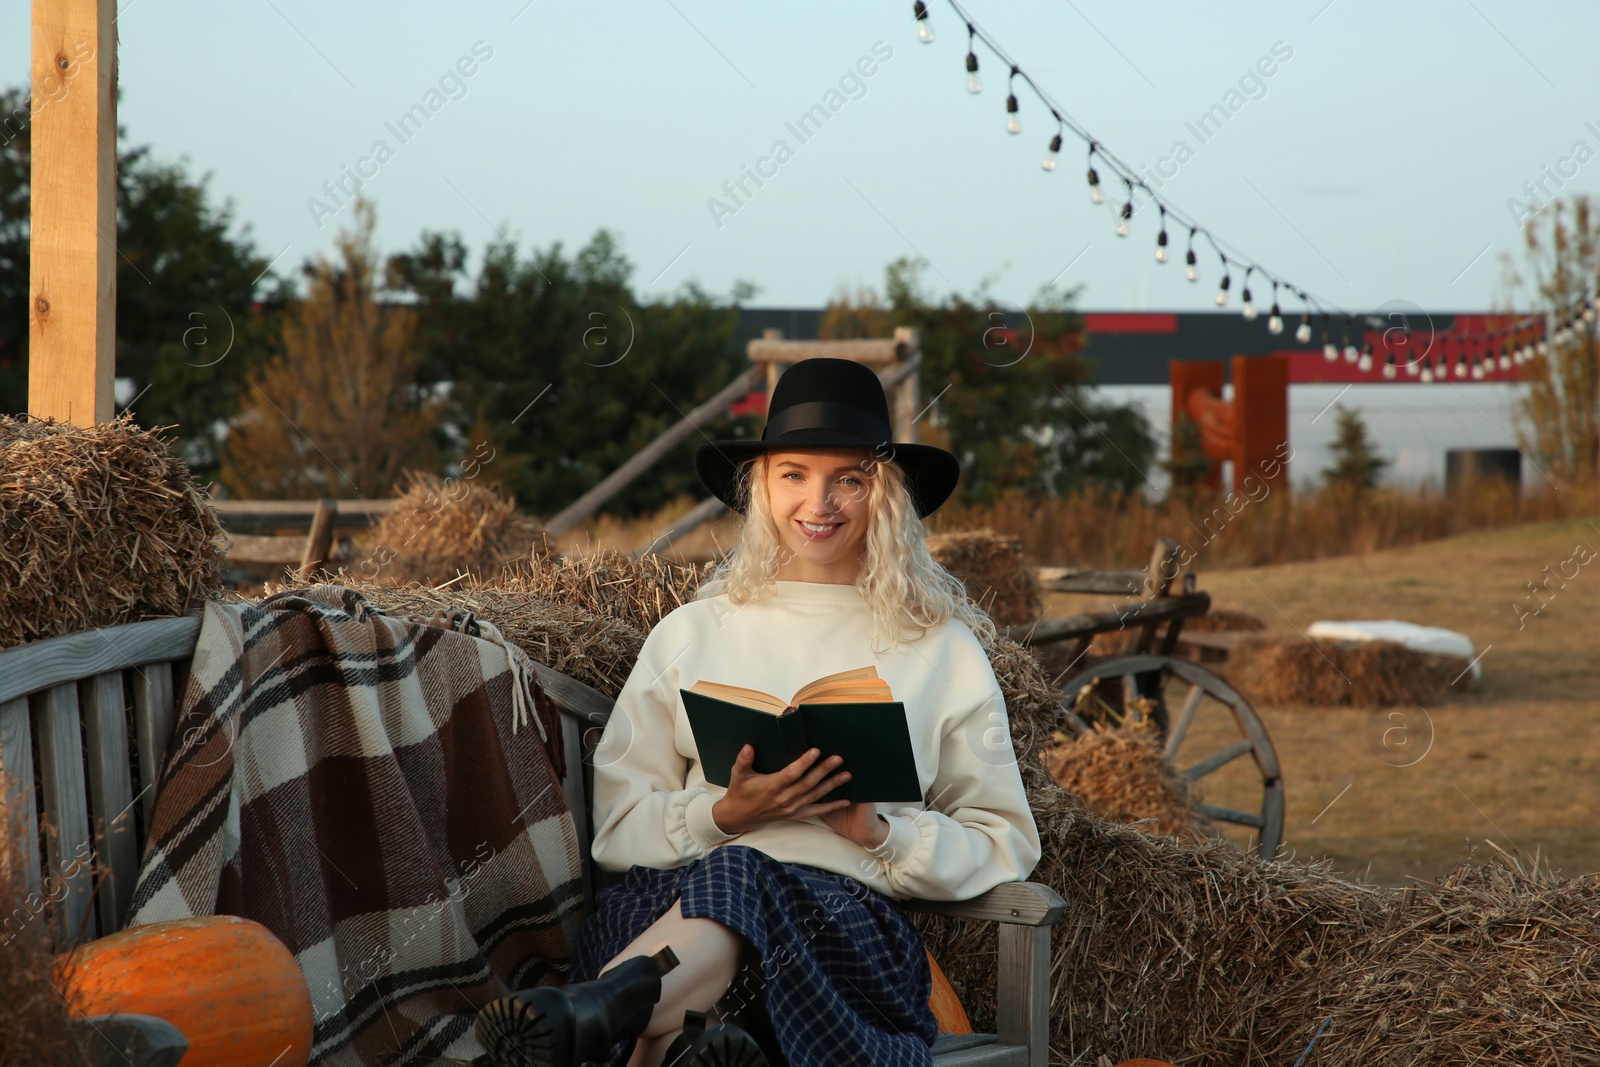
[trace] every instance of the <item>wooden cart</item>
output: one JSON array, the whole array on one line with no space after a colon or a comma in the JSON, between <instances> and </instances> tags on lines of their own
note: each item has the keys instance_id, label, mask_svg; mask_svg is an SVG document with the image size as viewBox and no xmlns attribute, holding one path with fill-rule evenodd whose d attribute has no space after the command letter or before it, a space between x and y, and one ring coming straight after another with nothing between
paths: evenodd
<instances>
[{"instance_id":1,"label":"wooden cart","mask_svg":"<svg viewBox=\"0 0 1600 1067\"><path fill-rule=\"evenodd\" d=\"M1245 698L1213 671L1176 653L1183 622L1207 614L1211 597L1196 590L1193 572L1177 580L1176 545L1165 538L1157 544L1146 569L1139 571L1098 571L1043 567L1036 572L1046 590L1066 593L1135 596L1137 600L1089 613L1053 618L1001 630L1006 636L1032 647L1070 641L1064 668L1054 680L1063 696L1063 714L1070 730L1088 729L1090 720L1121 717L1136 707L1147 713L1164 741L1166 755L1195 784L1248 754L1259 778L1259 802L1246 811L1202 802L1196 808L1212 820L1253 830L1253 848L1262 858L1274 858L1283 839L1284 789L1278 756L1263 723ZM1096 635L1125 633L1121 648L1112 656L1092 652ZM1219 746L1213 740L1219 731L1237 739ZM1224 732L1212 727L1195 732L1196 725L1229 723Z\"/></svg>"}]
</instances>

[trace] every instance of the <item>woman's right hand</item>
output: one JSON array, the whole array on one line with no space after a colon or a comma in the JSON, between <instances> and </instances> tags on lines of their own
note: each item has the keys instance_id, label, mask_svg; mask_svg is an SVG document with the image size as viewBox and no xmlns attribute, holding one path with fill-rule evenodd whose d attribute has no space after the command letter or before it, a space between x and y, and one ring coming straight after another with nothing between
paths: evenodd
<instances>
[{"instance_id":1,"label":"woman's right hand","mask_svg":"<svg viewBox=\"0 0 1600 1067\"><path fill-rule=\"evenodd\" d=\"M843 772L827 777L843 760L835 755L819 761L820 750L813 748L784 768L769 775L753 772L754 749L746 743L732 765L728 790L712 806L714 822L727 834L744 833L766 823L786 819L803 819L848 807L850 802L843 799L819 803L817 799L851 779L851 773Z\"/></svg>"}]
</instances>

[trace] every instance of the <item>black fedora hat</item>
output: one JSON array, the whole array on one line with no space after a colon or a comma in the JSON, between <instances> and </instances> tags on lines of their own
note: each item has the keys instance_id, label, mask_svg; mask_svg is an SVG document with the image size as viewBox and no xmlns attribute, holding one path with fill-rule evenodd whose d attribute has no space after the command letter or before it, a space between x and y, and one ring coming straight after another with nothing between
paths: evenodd
<instances>
[{"instance_id":1,"label":"black fedora hat","mask_svg":"<svg viewBox=\"0 0 1600 1067\"><path fill-rule=\"evenodd\" d=\"M742 463L773 449L869 447L879 460L892 460L902 468L919 518L934 512L950 495L959 480L960 463L952 453L936 446L893 442L887 399L878 375L862 363L845 359L818 357L795 362L778 380L769 399L767 423L759 440L718 440L699 445L694 454L696 472L706 488L735 511L743 513L748 502L738 494L737 472Z\"/></svg>"}]
</instances>

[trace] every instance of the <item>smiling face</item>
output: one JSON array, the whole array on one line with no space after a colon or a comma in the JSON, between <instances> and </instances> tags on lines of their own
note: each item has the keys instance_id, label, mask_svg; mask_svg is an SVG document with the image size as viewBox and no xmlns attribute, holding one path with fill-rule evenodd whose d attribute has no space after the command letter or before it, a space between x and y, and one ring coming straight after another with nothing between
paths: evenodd
<instances>
[{"instance_id":1,"label":"smiling face","mask_svg":"<svg viewBox=\"0 0 1600 1067\"><path fill-rule=\"evenodd\" d=\"M842 584L855 583L864 553L869 514L868 492L873 475L872 450L867 448L774 450L767 457L766 486L773 517L785 553L777 575L778 579Z\"/></svg>"}]
</instances>

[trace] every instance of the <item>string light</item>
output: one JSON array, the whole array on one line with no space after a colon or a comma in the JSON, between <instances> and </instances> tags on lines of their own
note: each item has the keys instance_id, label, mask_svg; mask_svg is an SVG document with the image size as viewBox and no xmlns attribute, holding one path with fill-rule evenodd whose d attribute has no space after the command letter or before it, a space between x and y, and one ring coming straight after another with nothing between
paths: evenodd
<instances>
[{"instance_id":1,"label":"string light","mask_svg":"<svg viewBox=\"0 0 1600 1067\"><path fill-rule=\"evenodd\" d=\"M1280 335L1283 331L1284 325L1278 298L1279 283L1275 280L1273 284L1273 302L1269 316L1268 327L1269 334Z\"/></svg>"},{"instance_id":2,"label":"string light","mask_svg":"<svg viewBox=\"0 0 1600 1067\"><path fill-rule=\"evenodd\" d=\"M1397 369L1395 353L1392 348L1386 344L1386 361L1382 372L1385 379L1394 380L1397 376Z\"/></svg>"},{"instance_id":3,"label":"string light","mask_svg":"<svg viewBox=\"0 0 1600 1067\"><path fill-rule=\"evenodd\" d=\"M1228 261L1224 255L1222 262L1224 272L1215 301L1216 305L1220 307L1225 306L1227 302L1227 293L1231 285L1231 276L1228 272Z\"/></svg>"},{"instance_id":4,"label":"string light","mask_svg":"<svg viewBox=\"0 0 1600 1067\"><path fill-rule=\"evenodd\" d=\"M917 22L919 40L926 45L934 42L935 36L932 26L928 21L928 13L925 0L917 0L914 4L914 11Z\"/></svg>"},{"instance_id":5,"label":"string light","mask_svg":"<svg viewBox=\"0 0 1600 1067\"><path fill-rule=\"evenodd\" d=\"M1091 142L1089 146L1088 155L1089 164L1087 174L1087 179L1090 190L1091 202L1097 205L1103 203L1105 198L1100 186L1100 178L1094 166L1094 158L1097 146L1095 142Z\"/></svg>"},{"instance_id":6,"label":"string light","mask_svg":"<svg viewBox=\"0 0 1600 1067\"><path fill-rule=\"evenodd\" d=\"M1294 335L1297 342L1301 344L1306 344L1310 342L1312 337L1312 328L1310 324L1310 315L1309 308L1305 308L1302 313L1302 317ZM1298 295L1303 303L1308 300L1307 295L1301 291Z\"/></svg>"},{"instance_id":7,"label":"string light","mask_svg":"<svg viewBox=\"0 0 1600 1067\"><path fill-rule=\"evenodd\" d=\"M1369 372L1373 366L1371 341L1364 341L1360 354L1358 362L1358 370L1364 373Z\"/></svg>"},{"instance_id":8,"label":"string light","mask_svg":"<svg viewBox=\"0 0 1600 1067\"><path fill-rule=\"evenodd\" d=\"M1157 241L1158 246L1155 256L1157 262L1163 264L1168 263L1168 255L1166 250L1168 243L1168 234L1166 228L1166 207L1160 206L1160 226Z\"/></svg>"},{"instance_id":9,"label":"string light","mask_svg":"<svg viewBox=\"0 0 1600 1067\"><path fill-rule=\"evenodd\" d=\"M1186 277L1189 282L1193 283L1198 281L1197 260L1193 245L1196 231L1194 227L1190 227L1186 257Z\"/></svg>"},{"instance_id":10,"label":"string light","mask_svg":"<svg viewBox=\"0 0 1600 1067\"><path fill-rule=\"evenodd\" d=\"M976 94L981 92L983 87L978 76L978 60L974 48L975 28L969 20L967 27L969 34L969 51L966 57L966 69L968 73L966 87L969 93Z\"/></svg>"},{"instance_id":11,"label":"string light","mask_svg":"<svg viewBox=\"0 0 1600 1067\"><path fill-rule=\"evenodd\" d=\"M1330 326L1331 316L1324 311L1321 322L1321 337L1323 345L1323 352L1325 360L1329 362L1334 362L1338 359L1339 353L1338 347L1331 342L1330 333Z\"/></svg>"},{"instance_id":12,"label":"string light","mask_svg":"<svg viewBox=\"0 0 1600 1067\"><path fill-rule=\"evenodd\" d=\"M1063 137L1059 127L1059 118L1058 121L1058 130L1049 143L1048 153L1042 165L1045 172L1053 172L1057 166L1057 157L1062 145Z\"/></svg>"},{"instance_id":13,"label":"string light","mask_svg":"<svg viewBox=\"0 0 1600 1067\"><path fill-rule=\"evenodd\" d=\"M1119 221L1115 232L1120 237L1128 237L1130 230L1129 225L1133 212L1133 199L1132 184L1124 177L1127 187L1127 199L1120 213Z\"/></svg>"},{"instance_id":14,"label":"string light","mask_svg":"<svg viewBox=\"0 0 1600 1067\"><path fill-rule=\"evenodd\" d=\"M1011 70L1011 80L1008 84L1008 94L1006 105L1008 116L1006 127L1007 131L1014 135L1022 133L1018 115L1018 102L1014 90L1014 82L1019 70L1014 65Z\"/></svg>"},{"instance_id":15,"label":"string light","mask_svg":"<svg viewBox=\"0 0 1600 1067\"><path fill-rule=\"evenodd\" d=\"M1404 335L1404 342L1407 356L1406 369L1408 377L1417 377L1421 369L1420 360L1415 353L1415 348L1412 334L1408 329Z\"/></svg>"},{"instance_id":16,"label":"string light","mask_svg":"<svg viewBox=\"0 0 1600 1067\"><path fill-rule=\"evenodd\" d=\"M1242 289L1242 315L1245 320L1252 321L1257 317L1257 312L1252 303L1252 295L1249 285L1249 279L1254 270L1254 265L1248 265L1246 271Z\"/></svg>"},{"instance_id":17,"label":"string light","mask_svg":"<svg viewBox=\"0 0 1600 1067\"><path fill-rule=\"evenodd\" d=\"M1356 363L1359 354L1357 348L1350 341L1350 329L1352 321L1350 316L1345 317L1343 352L1344 358L1347 363Z\"/></svg>"}]
</instances>

